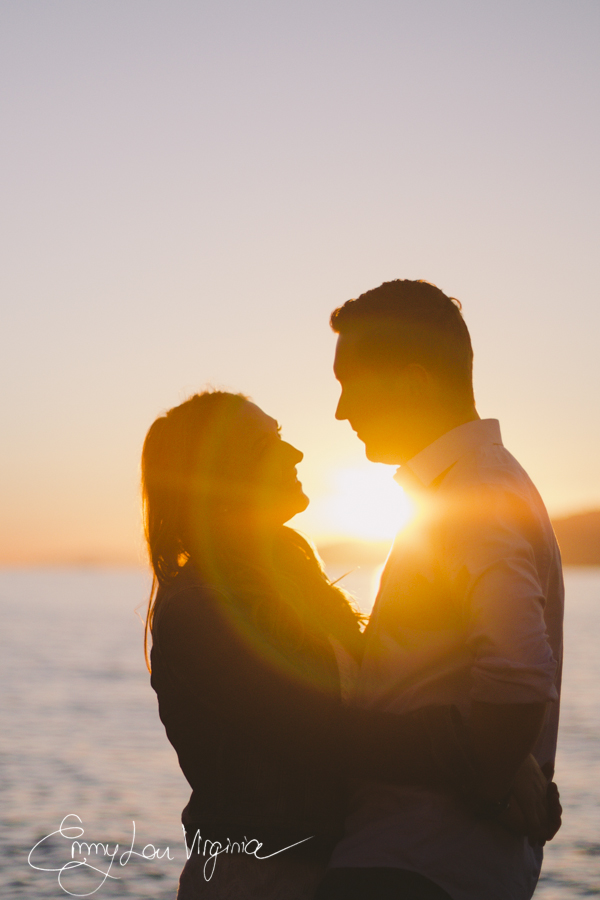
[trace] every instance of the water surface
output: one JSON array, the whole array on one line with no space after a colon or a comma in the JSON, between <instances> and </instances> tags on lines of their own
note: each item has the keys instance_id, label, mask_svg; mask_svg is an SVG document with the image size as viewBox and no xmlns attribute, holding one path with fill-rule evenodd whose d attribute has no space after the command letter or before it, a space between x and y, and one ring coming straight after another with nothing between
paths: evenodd
<instances>
[{"instance_id":1,"label":"water surface","mask_svg":"<svg viewBox=\"0 0 600 900\"><path fill-rule=\"evenodd\" d=\"M174 898L178 875L186 859L178 817L190 793L161 725L142 654L142 625L134 610L147 597L149 578L135 570L52 570L6 571L0 572L0 666L3 688L0 704L0 895L4 898L65 898L55 872L39 871L28 865L28 854L36 843L58 829L64 817L78 815L86 832L78 840L103 843L111 855L119 845L109 878L93 896L145 900ZM563 900L600 894L600 656L597 645L600 633L600 569L567 570L566 655L557 777L565 810L563 829L547 849L545 865L535 900ZM41 868L58 869L70 859L74 830L41 842L31 860ZM63 887L75 894L87 894L100 885L104 876L90 870L74 869L63 872ZM367 609L376 572L361 569L345 580ZM87 858L104 872L110 867L101 847ZM133 822L136 830L134 850L163 858L122 857L132 844ZM64 826L79 824L73 817Z\"/></svg>"}]
</instances>

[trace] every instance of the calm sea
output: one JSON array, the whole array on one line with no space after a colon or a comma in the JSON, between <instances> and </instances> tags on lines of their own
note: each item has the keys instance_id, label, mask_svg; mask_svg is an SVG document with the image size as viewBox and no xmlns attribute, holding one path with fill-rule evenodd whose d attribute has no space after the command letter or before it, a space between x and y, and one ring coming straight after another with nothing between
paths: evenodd
<instances>
[{"instance_id":1,"label":"calm sea","mask_svg":"<svg viewBox=\"0 0 600 900\"><path fill-rule=\"evenodd\" d=\"M71 894L150 900L174 897L185 854L178 818L190 792L160 723L142 655L142 626L134 611L147 595L149 579L137 571L0 571L0 667L2 671L0 750L0 895L4 898L62 898ZM540 900L566 900L600 893L600 569L567 570L566 654L560 747L556 774L565 810L563 829L547 848L545 865L536 896ZM376 572L364 569L345 581L367 609ZM99 845L88 849L73 844L74 839Z\"/></svg>"}]
</instances>

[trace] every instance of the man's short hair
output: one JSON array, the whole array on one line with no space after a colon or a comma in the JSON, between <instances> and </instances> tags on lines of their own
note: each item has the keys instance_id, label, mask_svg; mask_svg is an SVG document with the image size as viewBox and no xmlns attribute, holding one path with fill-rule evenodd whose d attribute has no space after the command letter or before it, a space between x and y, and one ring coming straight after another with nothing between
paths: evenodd
<instances>
[{"instance_id":1,"label":"man's short hair","mask_svg":"<svg viewBox=\"0 0 600 900\"><path fill-rule=\"evenodd\" d=\"M352 334L356 336L361 361L372 366L418 363L441 378L450 392L462 401L473 402L472 368L473 354L469 332L462 316L460 301L449 297L433 284L422 280L395 280L382 285L346 302L332 313L330 320L331 327L337 334Z\"/></svg>"}]
</instances>

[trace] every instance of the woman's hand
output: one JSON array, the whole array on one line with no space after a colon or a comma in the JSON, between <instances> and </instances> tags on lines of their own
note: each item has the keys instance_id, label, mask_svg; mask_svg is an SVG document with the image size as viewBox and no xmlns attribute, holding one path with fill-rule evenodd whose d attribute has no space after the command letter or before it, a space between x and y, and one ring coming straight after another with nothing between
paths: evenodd
<instances>
[{"instance_id":1,"label":"woman's hand","mask_svg":"<svg viewBox=\"0 0 600 900\"><path fill-rule=\"evenodd\" d=\"M531 753L519 769L513 783L507 807L498 817L498 821L514 832L527 836L532 844L544 845L546 841L551 840L560 828L562 809L556 784L548 779Z\"/></svg>"}]
</instances>

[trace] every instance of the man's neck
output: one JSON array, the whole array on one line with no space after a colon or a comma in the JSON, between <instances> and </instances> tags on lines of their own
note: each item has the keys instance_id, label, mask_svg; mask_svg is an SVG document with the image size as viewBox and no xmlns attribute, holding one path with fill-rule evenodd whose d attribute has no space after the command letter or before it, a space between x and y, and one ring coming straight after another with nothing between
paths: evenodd
<instances>
[{"instance_id":1,"label":"man's neck","mask_svg":"<svg viewBox=\"0 0 600 900\"><path fill-rule=\"evenodd\" d=\"M479 415L474 406L466 410L460 412L453 410L443 410L437 415L421 423L421 427L414 433L413 438L403 449L402 458L399 460L400 464L404 464L446 433L468 422L479 420Z\"/></svg>"}]
</instances>

